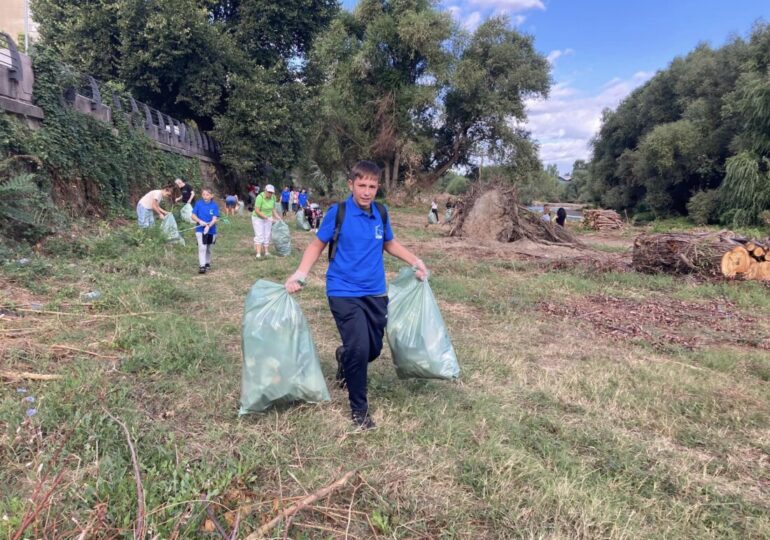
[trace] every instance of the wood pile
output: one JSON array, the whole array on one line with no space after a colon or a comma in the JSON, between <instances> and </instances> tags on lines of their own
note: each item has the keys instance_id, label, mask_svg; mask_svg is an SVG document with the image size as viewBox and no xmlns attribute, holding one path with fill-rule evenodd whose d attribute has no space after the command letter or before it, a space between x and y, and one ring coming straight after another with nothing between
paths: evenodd
<instances>
[{"instance_id":1,"label":"wood pile","mask_svg":"<svg viewBox=\"0 0 770 540\"><path fill-rule=\"evenodd\" d=\"M754 240L746 242L743 246L737 246L724 254L721 261L721 273L727 277L732 277L741 276L751 280L755 280L770 281L770 261L769 246L770 242L763 243Z\"/></svg>"},{"instance_id":2,"label":"wood pile","mask_svg":"<svg viewBox=\"0 0 770 540\"><path fill-rule=\"evenodd\" d=\"M770 259L769 255L770 241L761 242L736 235L728 230L715 233L683 233L643 234L635 239L632 262L633 267L638 271L648 273L698 274L707 277L723 276L731 278L738 277L754 280L770 281Z\"/></svg>"},{"instance_id":3,"label":"wood pile","mask_svg":"<svg viewBox=\"0 0 770 540\"><path fill-rule=\"evenodd\" d=\"M612 210L591 209L583 211L583 224L588 228L601 231L606 230L613 230L623 228L623 222L619 214Z\"/></svg>"},{"instance_id":4,"label":"wood pile","mask_svg":"<svg viewBox=\"0 0 770 540\"><path fill-rule=\"evenodd\" d=\"M492 182L487 183L475 182L466 194L455 201L455 211L449 236L460 236L481 241L514 242L521 240L528 240L541 245L563 245L577 247L582 245L571 232L553 222L544 222L539 213L535 214L519 203L516 188L504 182Z\"/></svg>"}]
</instances>

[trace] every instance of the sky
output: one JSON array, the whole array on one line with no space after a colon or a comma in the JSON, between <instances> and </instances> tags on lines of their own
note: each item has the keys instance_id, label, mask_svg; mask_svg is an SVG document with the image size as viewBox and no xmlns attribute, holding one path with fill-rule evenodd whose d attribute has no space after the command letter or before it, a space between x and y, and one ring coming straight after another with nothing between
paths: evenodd
<instances>
[{"instance_id":1,"label":"sky","mask_svg":"<svg viewBox=\"0 0 770 540\"><path fill-rule=\"evenodd\" d=\"M472 31L487 18L504 13L519 31L534 36L536 49L548 58L551 65L552 86L548 100L528 101L528 128L539 143L541 160L546 164L556 163L561 173L569 173L576 159L590 159L590 140L599 129L602 109L615 107L634 89L668 66L675 57L685 55L703 42L717 49L735 36L746 37L755 21L770 22L770 0L641 0L636 2L617 0L441 0L441 9L447 10L462 26ZM343 8L353 9L358 0L342 0Z\"/></svg>"}]
</instances>

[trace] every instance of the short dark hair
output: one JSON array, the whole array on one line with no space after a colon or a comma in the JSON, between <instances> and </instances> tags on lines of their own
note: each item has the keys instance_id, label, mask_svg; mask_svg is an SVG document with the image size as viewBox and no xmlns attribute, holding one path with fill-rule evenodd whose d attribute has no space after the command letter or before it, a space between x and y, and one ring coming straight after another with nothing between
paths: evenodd
<instances>
[{"instance_id":1,"label":"short dark hair","mask_svg":"<svg viewBox=\"0 0 770 540\"><path fill-rule=\"evenodd\" d=\"M348 176L348 181L354 181L361 178L369 177L373 177L379 180L383 170L374 162L366 160L361 160L356 163L351 170Z\"/></svg>"}]
</instances>

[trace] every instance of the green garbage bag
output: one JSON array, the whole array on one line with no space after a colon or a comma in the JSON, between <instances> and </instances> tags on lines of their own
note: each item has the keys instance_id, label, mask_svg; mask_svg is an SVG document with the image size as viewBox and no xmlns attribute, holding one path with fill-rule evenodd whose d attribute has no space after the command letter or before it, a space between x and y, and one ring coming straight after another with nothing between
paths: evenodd
<instances>
[{"instance_id":1,"label":"green garbage bag","mask_svg":"<svg viewBox=\"0 0 770 540\"><path fill-rule=\"evenodd\" d=\"M266 280L259 280L253 285L246 298L244 316L242 324L242 347L243 361L239 415L263 411L273 404L301 401L315 403L331 400L323 375L313 340L306 320L298 304L282 286Z\"/></svg>"},{"instance_id":2,"label":"green garbage bag","mask_svg":"<svg viewBox=\"0 0 770 540\"><path fill-rule=\"evenodd\" d=\"M181 245L185 245L185 242L179 232L174 214L168 213L161 223L161 231L168 242L177 243Z\"/></svg>"},{"instance_id":3,"label":"green garbage bag","mask_svg":"<svg viewBox=\"0 0 770 540\"><path fill-rule=\"evenodd\" d=\"M436 215L432 211L428 213L428 223L431 224L436 224L438 223L438 219Z\"/></svg>"},{"instance_id":4,"label":"green garbage bag","mask_svg":"<svg viewBox=\"0 0 770 540\"><path fill-rule=\"evenodd\" d=\"M276 253L280 256L289 256L291 253L291 234L288 225L283 221L274 221L271 229Z\"/></svg>"},{"instance_id":5,"label":"green garbage bag","mask_svg":"<svg viewBox=\"0 0 770 540\"><path fill-rule=\"evenodd\" d=\"M300 209L296 214L296 224L298 229L302 229L309 232L311 228L309 223L307 220L303 209Z\"/></svg>"},{"instance_id":6,"label":"green garbage bag","mask_svg":"<svg viewBox=\"0 0 770 540\"><path fill-rule=\"evenodd\" d=\"M180 216L183 221L190 223L194 223L192 216L193 209L191 204L187 203L181 208L180 212Z\"/></svg>"},{"instance_id":7,"label":"green garbage bag","mask_svg":"<svg viewBox=\"0 0 770 540\"><path fill-rule=\"evenodd\" d=\"M445 223L449 224L452 221L454 212L452 208L447 208L449 209L446 209L444 214L445 218Z\"/></svg>"},{"instance_id":8,"label":"green garbage bag","mask_svg":"<svg viewBox=\"0 0 770 540\"><path fill-rule=\"evenodd\" d=\"M423 281L418 280L412 268L403 268L395 279L389 284L388 295L389 299L388 310L387 337L398 377L402 379L413 378L456 379L460 375L460 370L452 343L445 326L438 306L427 279Z\"/></svg>"}]
</instances>

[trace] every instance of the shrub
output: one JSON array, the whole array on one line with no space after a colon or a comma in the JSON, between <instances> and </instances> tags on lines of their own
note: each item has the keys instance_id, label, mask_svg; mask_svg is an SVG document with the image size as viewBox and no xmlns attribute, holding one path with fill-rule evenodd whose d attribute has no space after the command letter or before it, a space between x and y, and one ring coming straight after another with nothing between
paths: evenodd
<instances>
[{"instance_id":1,"label":"shrub","mask_svg":"<svg viewBox=\"0 0 770 540\"><path fill-rule=\"evenodd\" d=\"M460 176L456 176L451 180L447 186L446 191L452 195L459 195L464 194L468 190L469 186L469 181L465 178Z\"/></svg>"},{"instance_id":2,"label":"shrub","mask_svg":"<svg viewBox=\"0 0 770 540\"><path fill-rule=\"evenodd\" d=\"M717 213L720 202L718 190L703 190L696 193L691 197L687 204L687 209L690 219L697 225L704 225L714 223L717 219Z\"/></svg>"}]
</instances>

